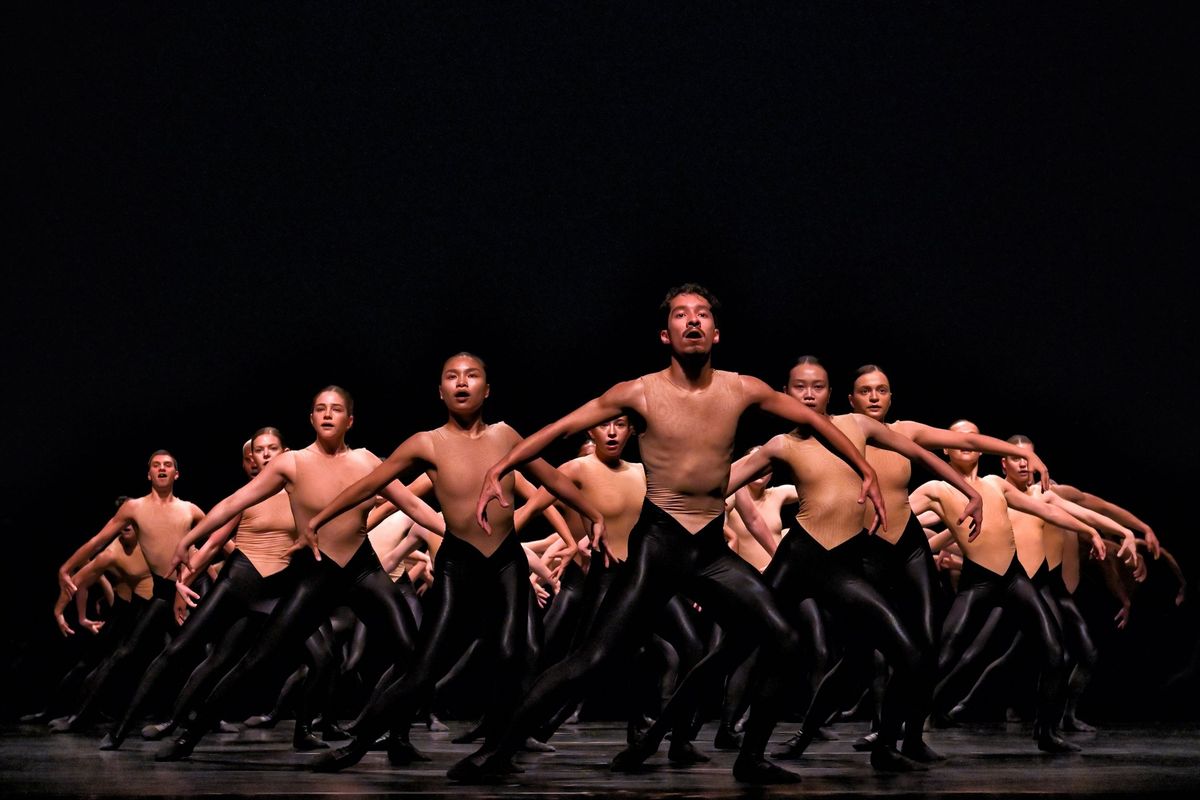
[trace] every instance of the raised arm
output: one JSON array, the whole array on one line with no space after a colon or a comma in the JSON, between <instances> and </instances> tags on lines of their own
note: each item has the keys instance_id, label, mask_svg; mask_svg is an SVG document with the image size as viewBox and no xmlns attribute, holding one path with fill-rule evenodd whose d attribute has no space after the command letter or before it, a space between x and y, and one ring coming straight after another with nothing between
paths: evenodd
<instances>
[{"instance_id":1,"label":"raised arm","mask_svg":"<svg viewBox=\"0 0 1200 800\"><path fill-rule=\"evenodd\" d=\"M1132 565L1137 560L1136 539L1132 531L1108 517L1070 501L1052 491L1042 494L1047 502L1065 511L1081 521L1094 528L1102 534L1107 533L1113 539L1121 542L1116 556Z\"/></svg>"},{"instance_id":2,"label":"raised arm","mask_svg":"<svg viewBox=\"0 0 1200 800\"><path fill-rule=\"evenodd\" d=\"M133 521L132 504L134 500L128 500L119 507L115 515L104 525L102 529L76 550L59 568L57 575L60 587L70 598L78 588L70 576L105 549L119 534L123 527Z\"/></svg>"},{"instance_id":3,"label":"raised arm","mask_svg":"<svg viewBox=\"0 0 1200 800\"><path fill-rule=\"evenodd\" d=\"M536 458L526 463L525 468L547 489L591 523L589 534L594 548L599 547L603 549L606 562L609 556L607 548L603 546L605 531L605 523L602 514L582 493L572 480L568 478L543 459ZM566 535L574 543L574 538L568 530ZM484 520L486 524L486 507L484 507ZM483 529L490 533L490 526ZM564 520L563 528L567 527Z\"/></svg>"},{"instance_id":4,"label":"raised arm","mask_svg":"<svg viewBox=\"0 0 1200 800\"><path fill-rule=\"evenodd\" d=\"M972 450L993 455L1027 458L1031 469L1038 474L1043 490L1050 489L1050 477L1048 468L1035 452L997 438L978 433L959 432L930 426L906 420L895 423L891 426L923 447L931 450L946 449Z\"/></svg>"},{"instance_id":5,"label":"raised arm","mask_svg":"<svg viewBox=\"0 0 1200 800\"><path fill-rule=\"evenodd\" d=\"M559 511L551 505L545 506L542 510L543 516L562 540L567 543L572 550L577 549L577 542L565 519ZM515 490L528 504L540 496L541 488L534 486L531 482L518 472L515 476ZM574 482L567 480L577 492L578 488ZM566 479L565 475L559 471L560 476Z\"/></svg>"},{"instance_id":6,"label":"raised arm","mask_svg":"<svg viewBox=\"0 0 1200 800\"><path fill-rule=\"evenodd\" d=\"M1045 500L1032 498L1017 489L1003 479L997 479L993 481L995 485L1002 487L1006 501L1010 507L1032 515L1066 530L1072 531L1091 541L1092 556L1097 559L1104 559L1106 552L1104 542L1095 529L1063 510L1052 505Z\"/></svg>"},{"instance_id":7,"label":"raised arm","mask_svg":"<svg viewBox=\"0 0 1200 800\"><path fill-rule=\"evenodd\" d=\"M183 537L177 545L171 569L187 562L189 548L198 540L211 536L224 527L249 507L265 500L283 490L288 480L288 473L293 464L292 454L287 452L274 459L253 479L213 507L209 513Z\"/></svg>"},{"instance_id":8,"label":"raised arm","mask_svg":"<svg viewBox=\"0 0 1200 800\"><path fill-rule=\"evenodd\" d=\"M320 511L311 518L307 526L299 532L300 540L297 545L311 548L315 559L320 561L318 530L330 520L374 496L381 494L420 524L435 530L444 530L444 523L432 519L426 512L427 506L395 479L415 466L430 463L431 459L428 434L423 432L413 435L400 444L391 455L380 463L370 472L343 490Z\"/></svg>"},{"instance_id":9,"label":"raised arm","mask_svg":"<svg viewBox=\"0 0 1200 800\"><path fill-rule=\"evenodd\" d=\"M631 410L640 412L641 384L639 380L619 383L603 394L519 442L503 458L490 468L485 476L477 508L477 521L484 530L489 530L486 518L486 506L493 501L498 501L502 507L508 507L499 480L514 468L535 458L548 446L557 439L574 434Z\"/></svg>"},{"instance_id":10,"label":"raised arm","mask_svg":"<svg viewBox=\"0 0 1200 800\"><path fill-rule=\"evenodd\" d=\"M877 483L875 471L856 447L825 415L819 414L792 397L772 389L759 379L742 375L742 384L752 401L763 410L801 425L806 425L830 447L843 457L862 477L862 487L857 503L862 504L869 498L876 510L877 522L887 530L886 507Z\"/></svg>"},{"instance_id":11,"label":"raised arm","mask_svg":"<svg viewBox=\"0 0 1200 800\"><path fill-rule=\"evenodd\" d=\"M773 437L764 445L747 454L733 463L730 469L730 476L726 491L726 496L736 496L737 492L747 484L758 478L769 468L777 450L777 439Z\"/></svg>"},{"instance_id":12,"label":"raised arm","mask_svg":"<svg viewBox=\"0 0 1200 800\"><path fill-rule=\"evenodd\" d=\"M1127 510L1109 501L1066 484L1054 484L1053 490L1064 498L1087 508L1105 515L1131 529L1142 533L1153 559L1158 559L1161 551L1159 541L1151 527Z\"/></svg>"},{"instance_id":13,"label":"raised arm","mask_svg":"<svg viewBox=\"0 0 1200 800\"><path fill-rule=\"evenodd\" d=\"M869 417L861 414L852 415L867 438L883 448L889 449L925 466L942 479L952 485L967 497L968 501L962 514L956 522L960 525L970 517L972 521L970 531L981 531L983 523L982 498L977 490L965 480L964 476L944 461L935 456L908 436L897 432Z\"/></svg>"}]
</instances>

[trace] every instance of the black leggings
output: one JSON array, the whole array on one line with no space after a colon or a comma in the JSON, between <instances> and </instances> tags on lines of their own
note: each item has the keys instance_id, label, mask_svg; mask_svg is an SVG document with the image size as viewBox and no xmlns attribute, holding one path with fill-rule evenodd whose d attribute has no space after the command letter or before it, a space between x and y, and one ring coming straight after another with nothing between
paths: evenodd
<instances>
[{"instance_id":1,"label":"black leggings","mask_svg":"<svg viewBox=\"0 0 1200 800\"><path fill-rule=\"evenodd\" d=\"M939 683L936 694L939 706L944 705L942 697L955 697L954 686L962 672L955 669L990 611L998 607L1013 611L1023 630L1038 646L1042 654L1042 664L1038 692L1038 722L1057 729L1065 704L1065 657L1060 626L1055 616L1014 555L1005 575L999 575L965 558L959 588L946 620L938 664Z\"/></svg>"},{"instance_id":2,"label":"black leggings","mask_svg":"<svg viewBox=\"0 0 1200 800\"><path fill-rule=\"evenodd\" d=\"M841 658L822 680L805 716L804 731L812 735L829 717L843 698L869 684L874 670L873 650L881 651L894 672L883 697L879 742L894 746L906 722L910 733L919 737L930 690L928 677L922 674L920 648L889 601L868 580L863 567L864 551L870 537L865 530L835 548L826 550L798 525L782 541L764 575L784 608L797 608L800 596L809 595L832 613L839 627L853 634L844 636L845 644Z\"/></svg>"},{"instance_id":3,"label":"black leggings","mask_svg":"<svg viewBox=\"0 0 1200 800\"><path fill-rule=\"evenodd\" d=\"M286 570L265 579L240 550L235 550L228 559L213 586L200 600L177 634L153 661L142 676L137 689L122 719L112 732L113 738L119 742L124 740L133 724L137 720L153 690L170 670L178 671L180 666L199 659L205 645L230 633L239 634L244 628L233 629L235 624L248 615L251 604L265 595L278 595L288 579ZM191 687L192 692L205 688L198 682ZM211 669L201 674L211 677Z\"/></svg>"},{"instance_id":4,"label":"black leggings","mask_svg":"<svg viewBox=\"0 0 1200 800\"><path fill-rule=\"evenodd\" d=\"M900 538L894 545L877 536L867 536L863 550L863 566L867 579L877 588L885 594L898 613L923 654L929 653L929 665L932 670L937 646L941 638L941 618L945 612L944 601L928 541L916 514L910 514L909 520Z\"/></svg>"},{"instance_id":5,"label":"black leggings","mask_svg":"<svg viewBox=\"0 0 1200 800\"><path fill-rule=\"evenodd\" d=\"M556 663L567 655L569 651L577 624L583 611L584 588L586 575L578 564L571 560L566 566L561 574L559 591L554 597L543 618L544 637L541 661L544 668Z\"/></svg>"},{"instance_id":6,"label":"black leggings","mask_svg":"<svg viewBox=\"0 0 1200 800\"><path fill-rule=\"evenodd\" d=\"M722 533L723 516L716 517L698 533L691 534L668 514L646 500L637 523L630 534L628 559L600 606L593 631L579 649L541 674L515 715L495 753L501 758L511 757L534 727L563 705L579 697L589 678L612 658L623 655L645 639L658 614L673 596L684 593L714 612L726 630L737 630L742 639L762 645L772 665L799 661L799 642L760 575L727 547ZM784 666L762 680L742 748L745 752L761 755L773 728L781 704L779 698L787 689ZM662 715L668 719L672 712L690 714L696 699L696 687L683 682Z\"/></svg>"},{"instance_id":7,"label":"black leggings","mask_svg":"<svg viewBox=\"0 0 1200 800\"><path fill-rule=\"evenodd\" d=\"M529 631L528 610L530 599L529 568L525 552L515 535L510 534L490 556L485 556L472 545L447 531L435 562L435 579L426 597L429 602L413 664L404 675L374 697L355 725L355 738L358 743L371 743L396 720L404 726L433 689L436 682L456 661L470 643L481 636L494 642L491 650L498 662L490 678L489 704L484 713L485 718L498 721L507 719L515 702L519 699Z\"/></svg>"},{"instance_id":8,"label":"black leggings","mask_svg":"<svg viewBox=\"0 0 1200 800\"><path fill-rule=\"evenodd\" d=\"M135 623L110 656L103 661L89 676L85 684L83 698L75 714L75 724L84 724L95 711L95 705L103 696L110 681L121 675L140 673L144 665L162 648L165 639L175 628L173 604L176 592L175 582L153 574L153 597L145 603Z\"/></svg>"},{"instance_id":9,"label":"black leggings","mask_svg":"<svg viewBox=\"0 0 1200 800\"><path fill-rule=\"evenodd\" d=\"M1052 569L1043 564L1033 581L1047 607L1061 628L1067 661L1065 669L1069 674L1066 699L1067 708L1070 713L1089 682L1097 657L1097 650L1082 614L1062 579L1061 565ZM1028 638L1018 628L1006 652L988 665L963 703L968 706L975 695L981 694L991 678L1013 662ZM1003 641L1002 627L992 626L990 632ZM1006 623L1013 614L1007 612L1003 617ZM968 652L977 648L974 643ZM980 639L986 638L981 631Z\"/></svg>"},{"instance_id":10,"label":"black leggings","mask_svg":"<svg viewBox=\"0 0 1200 800\"><path fill-rule=\"evenodd\" d=\"M296 570L294 590L278 603L265 624L255 645L219 682L202 705L194 709L188 724L188 733L195 742L211 727L234 691L241 689L248 680L259 677L278 655L298 661L305 642L338 605L349 605L369 629L376 632L399 662L412 654L416 627L406 606L398 602L391 579L383 570L369 542L365 539L344 568L325 555L321 561L316 561L307 549L293 554L291 569Z\"/></svg>"},{"instance_id":11,"label":"black leggings","mask_svg":"<svg viewBox=\"0 0 1200 800\"><path fill-rule=\"evenodd\" d=\"M668 682L674 683L665 673L671 671L679 675L688 673L704 656L704 648L686 603L679 595L674 595L654 615L651 635L634 644L639 650L648 643L651 649L646 653L639 652L635 661L637 677L646 679L633 694L642 701L658 692L646 690L646 686L659 687ZM593 636L604 600L627 567L627 562L616 562L606 565L599 558L590 568L584 582L582 607L568 653L574 653ZM535 737L544 742L557 730L574 709L577 698L573 698L545 724L538 728ZM631 705L631 716L640 719L645 702Z\"/></svg>"}]
</instances>

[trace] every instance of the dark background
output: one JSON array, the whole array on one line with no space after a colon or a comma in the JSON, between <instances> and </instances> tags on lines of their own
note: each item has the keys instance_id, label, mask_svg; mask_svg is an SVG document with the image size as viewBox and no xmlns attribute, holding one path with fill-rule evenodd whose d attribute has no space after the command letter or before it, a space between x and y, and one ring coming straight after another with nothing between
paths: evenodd
<instances>
[{"instance_id":1,"label":"dark background","mask_svg":"<svg viewBox=\"0 0 1200 800\"><path fill-rule=\"evenodd\" d=\"M12 21L6 183L14 192L0 330L5 346L6 451L0 524L9 546L3 631L25 674L53 644L54 568L108 518L115 495L144 493L147 454L166 446L183 466L177 494L207 508L241 483L240 445L259 425L278 425L295 447L308 442L307 402L320 385L339 382L357 396L352 444L386 453L405 436L444 420L435 390L440 359L463 347L483 354L492 369L491 416L529 432L616 381L662 366L656 307L668 285L698 279L724 299L716 364L781 383L794 356L814 352L831 367L840 411L848 372L867 360L884 365L896 389L894 415L944 425L966 415L995 435L1029 434L1057 477L1126 505L1148 521L1192 573L1197 342L1194 335L1196 28L1182 3L844 3L718 4L574 4L338 4L38 6ZM1142 694L1181 663L1197 633L1193 614L1169 607L1170 583L1135 606L1135 625L1119 637L1108 632L1104 597L1093 597L1111 671L1129 668ZM1113 716L1139 711L1102 682L1095 694ZM763 439L777 427L751 418L743 444Z\"/></svg>"}]
</instances>

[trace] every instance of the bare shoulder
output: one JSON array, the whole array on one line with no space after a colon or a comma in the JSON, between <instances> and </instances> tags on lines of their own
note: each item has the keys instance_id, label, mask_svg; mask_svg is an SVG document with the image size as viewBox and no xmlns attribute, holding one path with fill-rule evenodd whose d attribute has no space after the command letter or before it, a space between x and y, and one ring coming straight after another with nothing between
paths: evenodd
<instances>
[{"instance_id":1,"label":"bare shoulder","mask_svg":"<svg viewBox=\"0 0 1200 800\"><path fill-rule=\"evenodd\" d=\"M511 425L503 421L499 421L488 426L488 430L489 434L494 436L498 439L512 445L519 443L523 438Z\"/></svg>"},{"instance_id":2,"label":"bare shoulder","mask_svg":"<svg viewBox=\"0 0 1200 800\"><path fill-rule=\"evenodd\" d=\"M641 413L645 407L645 388L644 379L649 376L640 376L640 377L618 383L609 388L601 397L602 401L609 402L626 409L630 409Z\"/></svg>"},{"instance_id":3,"label":"bare shoulder","mask_svg":"<svg viewBox=\"0 0 1200 800\"><path fill-rule=\"evenodd\" d=\"M725 373L737 379L747 397L756 402L775 393L775 390L770 387L766 382L756 377L749 375L737 373Z\"/></svg>"},{"instance_id":4,"label":"bare shoulder","mask_svg":"<svg viewBox=\"0 0 1200 800\"><path fill-rule=\"evenodd\" d=\"M930 480L916 488L913 493L920 493L931 497L940 498L945 488L946 484L940 480Z\"/></svg>"},{"instance_id":5,"label":"bare shoulder","mask_svg":"<svg viewBox=\"0 0 1200 800\"><path fill-rule=\"evenodd\" d=\"M787 447L790 441L790 434L782 433L771 437L761 448L764 453L770 457L774 457L783 452Z\"/></svg>"},{"instance_id":6,"label":"bare shoulder","mask_svg":"<svg viewBox=\"0 0 1200 800\"><path fill-rule=\"evenodd\" d=\"M382 461L374 452L367 448L356 448L351 451L351 455L355 460L372 467L378 466Z\"/></svg>"},{"instance_id":7,"label":"bare shoulder","mask_svg":"<svg viewBox=\"0 0 1200 800\"><path fill-rule=\"evenodd\" d=\"M886 426L897 432L911 437L911 435L925 426L912 420L900 420L889 423L885 423Z\"/></svg>"}]
</instances>

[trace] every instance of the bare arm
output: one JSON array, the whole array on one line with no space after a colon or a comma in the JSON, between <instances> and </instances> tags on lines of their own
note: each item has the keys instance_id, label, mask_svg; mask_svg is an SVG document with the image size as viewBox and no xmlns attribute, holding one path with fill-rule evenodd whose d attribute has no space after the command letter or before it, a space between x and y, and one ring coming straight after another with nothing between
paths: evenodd
<instances>
[{"instance_id":1,"label":"bare arm","mask_svg":"<svg viewBox=\"0 0 1200 800\"><path fill-rule=\"evenodd\" d=\"M477 507L477 520L483 530L488 530L486 518L486 506L493 501L497 501L505 508L508 504L500 485L500 479L514 468L535 458L556 439L576 433L624 413L628 410L637 410L637 397L640 392L640 380L618 383L603 394L519 442L498 462L489 469L485 477Z\"/></svg>"},{"instance_id":2,"label":"bare arm","mask_svg":"<svg viewBox=\"0 0 1200 800\"><path fill-rule=\"evenodd\" d=\"M573 549L577 548L577 543L566 521L560 512L551 505L549 505L542 509L543 516L562 540L567 543ZM541 489L536 487L521 474L517 472L515 485L516 491L528 503L540 496ZM574 489L579 490L573 481L569 481ZM567 477L559 471L559 475L565 479Z\"/></svg>"},{"instance_id":3,"label":"bare arm","mask_svg":"<svg viewBox=\"0 0 1200 800\"><path fill-rule=\"evenodd\" d=\"M376 495L381 494L420 524L435 530L444 530L444 523L429 516L433 511L395 479L415 466L430 463L427 433L417 433L401 443L389 457L376 466L373 470L343 490L324 508L312 517L304 530L299 531L300 539L297 545L310 547L316 560L320 560L318 530L330 520Z\"/></svg>"},{"instance_id":4,"label":"bare arm","mask_svg":"<svg viewBox=\"0 0 1200 800\"><path fill-rule=\"evenodd\" d=\"M285 488L287 481L284 465L292 465L292 454L288 452L271 461L260 474L220 502L178 542L172 563L171 570L187 561L188 548L200 539L211 536L246 509L269 498Z\"/></svg>"},{"instance_id":5,"label":"bare arm","mask_svg":"<svg viewBox=\"0 0 1200 800\"><path fill-rule=\"evenodd\" d=\"M740 489L761 475L770 467L771 461L777 451L776 445L777 439L773 437L763 446L749 453L736 461L731 465L729 482L726 489L726 496L735 496Z\"/></svg>"},{"instance_id":6,"label":"bare arm","mask_svg":"<svg viewBox=\"0 0 1200 800\"><path fill-rule=\"evenodd\" d=\"M543 486L592 524L589 533L594 549L599 548L603 553L607 564L609 553L604 545L605 523L602 514L582 493L572 480L568 478L543 459L536 458L526 463L525 467ZM575 541L561 516L554 510L565 531L565 538ZM550 520L550 508L545 513ZM484 508L484 520L486 523L486 508ZM484 527L486 531L490 532L490 527Z\"/></svg>"},{"instance_id":7,"label":"bare arm","mask_svg":"<svg viewBox=\"0 0 1200 800\"><path fill-rule=\"evenodd\" d=\"M1055 484L1053 490L1066 499L1107 516L1132 530L1141 532L1153 557L1158 560L1161 548L1159 541L1150 526L1122 507L1096 496L1065 484Z\"/></svg>"},{"instance_id":8,"label":"bare arm","mask_svg":"<svg viewBox=\"0 0 1200 800\"><path fill-rule=\"evenodd\" d=\"M1100 532L1107 533L1114 539L1122 541L1117 553L1118 558L1134 563L1137 559L1136 540L1132 531L1118 524L1107 516L1093 511L1070 501L1052 491L1043 494L1046 502L1060 508Z\"/></svg>"},{"instance_id":9,"label":"bare arm","mask_svg":"<svg viewBox=\"0 0 1200 800\"><path fill-rule=\"evenodd\" d=\"M99 553L117 537L124 526L133 521L131 501L126 501L102 529L76 550L58 569L58 581L60 586L70 597L76 592L76 585L72 580L71 575Z\"/></svg>"},{"instance_id":10,"label":"bare arm","mask_svg":"<svg viewBox=\"0 0 1200 800\"><path fill-rule=\"evenodd\" d=\"M759 379L742 376L742 382L753 401L763 410L801 425L806 425L830 447L844 458L862 477L862 487L857 503L862 504L869 498L876 511L877 520L883 529L887 530L886 507L877 483L877 478L874 470L852 442L824 415L817 413L794 398L772 389Z\"/></svg>"},{"instance_id":11,"label":"bare arm","mask_svg":"<svg viewBox=\"0 0 1200 800\"><path fill-rule=\"evenodd\" d=\"M875 420L862 414L852 414L865 435L877 444L900 454L913 461L921 463L935 474L964 494L969 500L957 522L960 526L968 517L972 519L970 540L974 539L982 529L983 519L982 499L978 491L966 481L962 474L905 435L896 432Z\"/></svg>"},{"instance_id":12,"label":"bare arm","mask_svg":"<svg viewBox=\"0 0 1200 800\"><path fill-rule=\"evenodd\" d=\"M1032 498L1020 491L1004 480L995 480L994 484L1003 487L1005 498L1010 507L1032 515L1066 530L1070 530L1090 539L1093 557L1099 559L1105 558L1105 546L1097 531L1065 511L1052 505L1048 501Z\"/></svg>"},{"instance_id":13,"label":"bare arm","mask_svg":"<svg viewBox=\"0 0 1200 800\"><path fill-rule=\"evenodd\" d=\"M773 557L777 549L777 545L769 527L763 519L750 494L749 490L743 487L734 493L734 505L746 528L765 551Z\"/></svg>"},{"instance_id":14,"label":"bare arm","mask_svg":"<svg viewBox=\"0 0 1200 800\"><path fill-rule=\"evenodd\" d=\"M65 619L64 612L69 600L77 595L82 597L83 607L78 616L81 622L87 618L86 610L87 590L92 584L98 580L104 571L111 563L112 559L107 552L102 552L71 576L75 591L68 591L64 588L60 588L60 593L54 609L54 616L60 631L66 636L72 635L75 631L70 628Z\"/></svg>"},{"instance_id":15,"label":"bare arm","mask_svg":"<svg viewBox=\"0 0 1200 800\"><path fill-rule=\"evenodd\" d=\"M932 450L943 449L959 449L976 451L994 455L1028 458L1031 469L1038 474L1043 490L1048 490L1050 486L1049 470L1041 459L1032 451L996 438L978 433L965 433L934 427L907 420L892 425L921 446Z\"/></svg>"}]
</instances>

